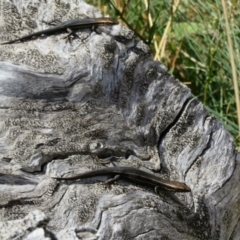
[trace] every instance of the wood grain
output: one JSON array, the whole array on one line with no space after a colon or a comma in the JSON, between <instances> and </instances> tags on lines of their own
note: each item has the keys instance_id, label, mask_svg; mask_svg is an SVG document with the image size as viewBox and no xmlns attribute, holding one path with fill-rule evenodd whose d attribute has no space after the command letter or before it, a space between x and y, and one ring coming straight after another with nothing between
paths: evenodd
<instances>
[{"instance_id":1,"label":"wood grain","mask_svg":"<svg viewBox=\"0 0 240 240\"><path fill-rule=\"evenodd\" d=\"M220 122L208 113L197 99L192 96L190 90L171 75L163 64L154 60L147 46L135 39L131 31L120 24L112 27L102 26L96 32L91 29L83 29L76 31L79 37L67 44L63 38L68 34L63 32L50 36L42 36L26 42L0 46L0 239L12 239L16 236L22 239L102 239L239 239L240 199L240 159L234 149L233 138ZM18 1L2 0L1 5L1 28L0 43L49 27L43 21L59 20L64 21L75 18L102 16L95 8L81 1L29 1L25 5ZM98 177L74 181L57 181L51 177L70 176L101 167L91 156L98 156L100 162L106 162L111 159L119 166L129 166L153 173L160 177L186 183L191 189L191 193L177 193L173 195L163 192L158 196L149 188L126 181L120 181L108 188L101 183L108 177Z\"/></svg>"}]
</instances>

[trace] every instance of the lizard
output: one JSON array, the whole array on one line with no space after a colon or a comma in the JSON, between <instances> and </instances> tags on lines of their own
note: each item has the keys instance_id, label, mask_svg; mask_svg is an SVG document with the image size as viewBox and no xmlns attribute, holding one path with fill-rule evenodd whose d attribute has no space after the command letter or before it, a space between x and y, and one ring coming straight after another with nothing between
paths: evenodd
<instances>
[{"instance_id":1,"label":"lizard","mask_svg":"<svg viewBox=\"0 0 240 240\"><path fill-rule=\"evenodd\" d=\"M11 44L20 41L20 42L31 39L33 37L41 36L41 35L45 34L49 34L49 35L59 31L66 30L69 32L68 38L73 32L72 29L78 29L92 27L103 25L115 25L119 23L114 19L112 18L108 18L102 17L100 18L93 18L77 19L69 20L62 23L58 25L47 29L32 33L16 39L9 41L1 43L0 45L9 44Z\"/></svg>"},{"instance_id":2,"label":"lizard","mask_svg":"<svg viewBox=\"0 0 240 240\"><path fill-rule=\"evenodd\" d=\"M113 167L108 167L90 171L83 173L81 173L75 176L71 177L51 177L58 180L72 180L81 179L99 176L108 175L115 175L115 177L111 179L109 179L106 183L108 184L118 180L122 177L124 179L125 179L141 184L154 187L156 191L160 188L161 189L174 192L190 192L191 190L185 183L174 181L166 180L159 177L155 175L132 167L122 167L117 166Z\"/></svg>"}]
</instances>

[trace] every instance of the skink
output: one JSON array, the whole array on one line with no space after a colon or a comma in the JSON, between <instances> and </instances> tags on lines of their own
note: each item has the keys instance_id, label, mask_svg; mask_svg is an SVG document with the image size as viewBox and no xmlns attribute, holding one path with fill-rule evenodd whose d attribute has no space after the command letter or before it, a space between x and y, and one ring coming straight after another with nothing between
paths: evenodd
<instances>
[{"instance_id":1,"label":"skink","mask_svg":"<svg viewBox=\"0 0 240 240\"><path fill-rule=\"evenodd\" d=\"M159 177L152 174L135 168L129 167L120 167L116 166L114 167L109 167L82 173L72 177L54 177L55 179L62 180L73 180L93 177L97 176L108 175L115 175L116 177L110 180L112 181L110 182L118 180L121 176L124 179L149 186L156 187L166 190L176 192L189 192L192 190L184 183L175 181L165 180Z\"/></svg>"},{"instance_id":2,"label":"skink","mask_svg":"<svg viewBox=\"0 0 240 240\"><path fill-rule=\"evenodd\" d=\"M49 35L62 30L66 30L71 31L71 29L77 29L90 27L94 26L105 25L115 25L119 23L114 19L112 18L107 18L101 17L103 18L95 18L77 19L69 20L58 25L54 27L53 27L40 31L27 35L17 39L2 43L0 44L2 45L7 44L11 44L20 41L22 41L30 39L33 37L38 36L40 36L44 34L48 34Z\"/></svg>"}]
</instances>

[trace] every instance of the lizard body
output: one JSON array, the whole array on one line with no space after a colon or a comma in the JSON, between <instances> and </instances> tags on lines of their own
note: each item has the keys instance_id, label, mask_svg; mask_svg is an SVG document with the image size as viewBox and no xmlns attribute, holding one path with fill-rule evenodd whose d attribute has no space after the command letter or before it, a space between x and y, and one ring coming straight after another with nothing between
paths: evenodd
<instances>
[{"instance_id":1,"label":"lizard body","mask_svg":"<svg viewBox=\"0 0 240 240\"><path fill-rule=\"evenodd\" d=\"M62 180L73 180L93 177L107 175L115 175L116 177L107 182L109 183L117 180L121 177L124 179L126 179L137 183L159 188L170 191L177 192L189 192L191 191L189 187L184 183L175 181L166 180L152 174L135 168L129 167L120 167L117 166L113 167L109 167L82 173L72 177L54 177L55 179Z\"/></svg>"},{"instance_id":2,"label":"lizard body","mask_svg":"<svg viewBox=\"0 0 240 240\"><path fill-rule=\"evenodd\" d=\"M47 29L36 32L33 33L7 42L1 43L1 45L7 44L11 44L20 41L22 41L30 39L33 37L40 36L44 34L49 34L49 35L59 31L73 29L77 29L86 28L94 26L107 25L115 25L119 23L114 19L110 18L106 18L102 17L103 18L93 18L77 19L69 20L58 25Z\"/></svg>"}]
</instances>

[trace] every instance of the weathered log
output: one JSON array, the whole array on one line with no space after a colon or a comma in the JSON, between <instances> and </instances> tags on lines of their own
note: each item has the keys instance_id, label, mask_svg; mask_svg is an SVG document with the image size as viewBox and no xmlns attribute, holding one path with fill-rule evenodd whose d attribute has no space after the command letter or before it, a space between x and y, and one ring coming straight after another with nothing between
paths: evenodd
<instances>
[{"instance_id":1,"label":"weathered log","mask_svg":"<svg viewBox=\"0 0 240 240\"><path fill-rule=\"evenodd\" d=\"M87 28L76 31L79 37L72 39L72 43L65 43L65 31L49 36L43 36L23 42L0 46L0 220L0 239L6 239L96 239L239 239L240 223L239 198L240 159L234 149L233 138L217 119L209 114L198 100L192 96L190 90L173 77L160 62L154 61L147 46L134 38L132 31L119 24L111 27L105 26L98 27L97 31ZM56 20L65 21L69 19L101 16L97 10L82 1L31 1L25 2L4 0L0 3L1 15L1 42L11 40L48 27L45 22ZM153 189L123 180L107 188L101 183L108 177L98 177L74 181L58 181L51 177L73 176L79 173L102 167L93 160L96 155L100 163L113 158L117 166L130 166L150 172L158 170L155 174L163 178L184 182L191 188L191 193L168 194L164 191L159 196L154 193Z\"/></svg>"}]
</instances>

